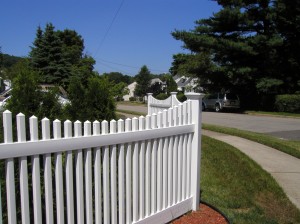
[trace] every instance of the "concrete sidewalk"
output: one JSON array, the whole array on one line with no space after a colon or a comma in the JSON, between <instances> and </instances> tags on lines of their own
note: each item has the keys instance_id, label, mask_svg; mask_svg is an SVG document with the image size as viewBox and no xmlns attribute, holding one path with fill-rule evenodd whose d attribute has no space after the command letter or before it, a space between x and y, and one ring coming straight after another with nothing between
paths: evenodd
<instances>
[{"instance_id":1,"label":"concrete sidewalk","mask_svg":"<svg viewBox=\"0 0 300 224\"><path fill-rule=\"evenodd\" d=\"M227 143L235 147L247 155L261 166L265 170L270 173L282 188L287 195L290 200L300 209L300 159L297 158L277 150L261 144L245 139L238 137L210 131L206 130L202 130L202 134Z\"/></svg>"}]
</instances>

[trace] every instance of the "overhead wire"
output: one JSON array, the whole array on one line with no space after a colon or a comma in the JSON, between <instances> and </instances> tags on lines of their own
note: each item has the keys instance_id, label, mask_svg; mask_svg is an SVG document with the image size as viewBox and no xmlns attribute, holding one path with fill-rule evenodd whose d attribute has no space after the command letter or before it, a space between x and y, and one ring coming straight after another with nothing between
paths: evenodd
<instances>
[{"instance_id":1,"label":"overhead wire","mask_svg":"<svg viewBox=\"0 0 300 224\"><path fill-rule=\"evenodd\" d=\"M100 61L108 63L117 65L130 68L139 69L141 68L137 66L135 66L123 64L116 62L109 61L101 58L98 58L99 61L100 59ZM152 71L154 71L166 73L168 71L158 69L148 68Z\"/></svg>"},{"instance_id":2,"label":"overhead wire","mask_svg":"<svg viewBox=\"0 0 300 224\"><path fill-rule=\"evenodd\" d=\"M96 56L104 43L105 40L107 36L115 21L125 1L126 0L122 0L122 1L119 6L116 12L115 13L113 18L104 35L95 53L94 52L94 56Z\"/></svg>"}]
</instances>

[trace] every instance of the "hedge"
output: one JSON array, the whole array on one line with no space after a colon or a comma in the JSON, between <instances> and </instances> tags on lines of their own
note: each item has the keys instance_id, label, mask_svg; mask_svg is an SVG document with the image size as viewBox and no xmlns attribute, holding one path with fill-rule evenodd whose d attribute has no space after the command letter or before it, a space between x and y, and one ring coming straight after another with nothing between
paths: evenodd
<instances>
[{"instance_id":1,"label":"hedge","mask_svg":"<svg viewBox=\"0 0 300 224\"><path fill-rule=\"evenodd\" d=\"M277 95L275 99L275 108L280 112L284 112L299 113L300 111L300 94L286 94L284 95Z\"/></svg>"}]
</instances>

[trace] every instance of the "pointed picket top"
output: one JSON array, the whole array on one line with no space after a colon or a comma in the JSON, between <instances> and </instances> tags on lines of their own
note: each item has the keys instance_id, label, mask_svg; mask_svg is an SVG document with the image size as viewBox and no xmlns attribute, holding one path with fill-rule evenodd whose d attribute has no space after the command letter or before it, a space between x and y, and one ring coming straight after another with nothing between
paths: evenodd
<instances>
[{"instance_id":1,"label":"pointed picket top","mask_svg":"<svg viewBox=\"0 0 300 224\"><path fill-rule=\"evenodd\" d=\"M56 118L53 122L53 133L54 139L60 139L61 137L61 121L57 119Z\"/></svg>"},{"instance_id":2,"label":"pointed picket top","mask_svg":"<svg viewBox=\"0 0 300 224\"><path fill-rule=\"evenodd\" d=\"M4 136L4 142L7 143L13 142L12 127L12 114L9 110L5 110L7 111L3 112L3 120Z\"/></svg>"},{"instance_id":3,"label":"pointed picket top","mask_svg":"<svg viewBox=\"0 0 300 224\"><path fill-rule=\"evenodd\" d=\"M118 122L118 133L120 133L124 132L124 126L125 128L124 121L123 119L119 119Z\"/></svg>"},{"instance_id":4,"label":"pointed picket top","mask_svg":"<svg viewBox=\"0 0 300 224\"><path fill-rule=\"evenodd\" d=\"M79 137L82 136L82 129L81 122L78 120L74 122L74 135L75 137Z\"/></svg>"},{"instance_id":5,"label":"pointed picket top","mask_svg":"<svg viewBox=\"0 0 300 224\"><path fill-rule=\"evenodd\" d=\"M93 134L94 136L99 135L100 135L100 122L97 120L96 119L93 123Z\"/></svg>"},{"instance_id":6,"label":"pointed picket top","mask_svg":"<svg viewBox=\"0 0 300 224\"><path fill-rule=\"evenodd\" d=\"M132 120L132 131L137 131L138 129L138 118L134 117Z\"/></svg>"},{"instance_id":7,"label":"pointed picket top","mask_svg":"<svg viewBox=\"0 0 300 224\"><path fill-rule=\"evenodd\" d=\"M102 132L102 134L108 134L108 121L104 120L103 120L101 124Z\"/></svg>"},{"instance_id":8,"label":"pointed picket top","mask_svg":"<svg viewBox=\"0 0 300 224\"><path fill-rule=\"evenodd\" d=\"M128 117L125 121L125 132L130 132L132 127L131 119L129 118Z\"/></svg>"},{"instance_id":9,"label":"pointed picket top","mask_svg":"<svg viewBox=\"0 0 300 224\"><path fill-rule=\"evenodd\" d=\"M17 117L21 117L24 116L25 118L25 115L24 114L20 112L21 113L17 114Z\"/></svg>"},{"instance_id":10,"label":"pointed picket top","mask_svg":"<svg viewBox=\"0 0 300 224\"><path fill-rule=\"evenodd\" d=\"M145 128L145 117L144 116L140 116L139 119L139 130L144 130Z\"/></svg>"},{"instance_id":11,"label":"pointed picket top","mask_svg":"<svg viewBox=\"0 0 300 224\"><path fill-rule=\"evenodd\" d=\"M11 114L11 111L7 110L6 110L2 113L5 114Z\"/></svg>"},{"instance_id":12,"label":"pointed picket top","mask_svg":"<svg viewBox=\"0 0 300 224\"><path fill-rule=\"evenodd\" d=\"M70 120L66 120L64 123L64 137L67 138L71 138L72 136L72 122Z\"/></svg>"},{"instance_id":13,"label":"pointed picket top","mask_svg":"<svg viewBox=\"0 0 300 224\"><path fill-rule=\"evenodd\" d=\"M19 113L16 117L17 121L17 134L18 142L21 142L26 141L26 132L25 119L25 115L23 113Z\"/></svg>"},{"instance_id":14,"label":"pointed picket top","mask_svg":"<svg viewBox=\"0 0 300 224\"><path fill-rule=\"evenodd\" d=\"M146 122L145 127L146 125L146 130L147 130L151 129L151 115L146 115Z\"/></svg>"},{"instance_id":15,"label":"pointed picket top","mask_svg":"<svg viewBox=\"0 0 300 224\"><path fill-rule=\"evenodd\" d=\"M84 136L90 136L91 134L91 122L88 120L84 122Z\"/></svg>"},{"instance_id":16,"label":"pointed picket top","mask_svg":"<svg viewBox=\"0 0 300 224\"><path fill-rule=\"evenodd\" d=\"M30 125L30 137L31 141L37 141L38 139L38 121L37 117L33 115L33 117L32 115L29 119L30 123L29 121Z\"/></svg>"},{"instance_id":17,"label":"pointed picket top","mask_svg":"<svg viewBox=\"0 0 300 224\"><path fill-rule=\"evenodd\" d=\"M43 118L41 122L42 122L42 139L45 140L50 139L50 121L49 119L45 117L46 118Z\"/></svg>"},{"instance_id":18,"label":"pointed picket top","mask_svg":"<svg viewBox=\"0 0 300 224\"><path fill-rule=\"evenodd\" d=\"M116 133L117 129L116 131L117 127L117 124L116 119L115 121L114 119L110 121L110 133Z\"/></svg>"}]
</instances>

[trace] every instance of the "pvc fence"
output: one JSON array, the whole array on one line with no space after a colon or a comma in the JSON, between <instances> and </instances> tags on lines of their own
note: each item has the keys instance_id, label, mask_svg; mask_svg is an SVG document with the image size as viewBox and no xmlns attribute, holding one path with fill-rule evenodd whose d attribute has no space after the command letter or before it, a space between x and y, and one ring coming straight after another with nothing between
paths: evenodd
<instances>
[{"instance_id":1,"label":"pvc fence","mask_svg":"<svg viewBox=\"0 0 300 224\"><path fill-rule=\"evenodd\" d=\"M61 223L166 223L180 216L190 210L198 210L200 187L201 125L200 96L192 93L189 101L159 113L137 118L106 122L73 122L56 120L52 122L45 117L41 122L41 138L39 138L39 124L37 118L33 116L29 118L28 133L26 133L26 117L19 113L16 117L16 131L17 141L13 141L14 131L11 112L7 111L3 112L3 125L4 143L0 145L1 194L0 201L0 223Z\"/></svg>"}]
</instances>

